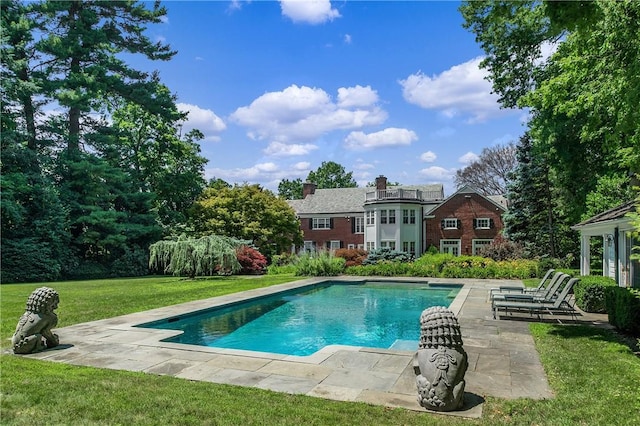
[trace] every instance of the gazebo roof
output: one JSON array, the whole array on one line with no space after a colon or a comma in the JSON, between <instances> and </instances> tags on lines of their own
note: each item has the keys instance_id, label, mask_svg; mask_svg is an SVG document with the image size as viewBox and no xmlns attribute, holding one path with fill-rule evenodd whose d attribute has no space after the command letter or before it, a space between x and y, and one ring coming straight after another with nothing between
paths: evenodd
<instances>
[{"instance_id":1,"label":"gazebo roof","mask_svg":"<svg viewBox=\"0 0 640 426\"><path fill-rule=\"evenodd\" d=\"M630 212L635 211L635 201L631 201L601 213L590 218L575 225L571 228L577 228L582 227L588 225L595 224L603 222L607 222L625 218L626 214Z\"/></svg>"}]
</instances>

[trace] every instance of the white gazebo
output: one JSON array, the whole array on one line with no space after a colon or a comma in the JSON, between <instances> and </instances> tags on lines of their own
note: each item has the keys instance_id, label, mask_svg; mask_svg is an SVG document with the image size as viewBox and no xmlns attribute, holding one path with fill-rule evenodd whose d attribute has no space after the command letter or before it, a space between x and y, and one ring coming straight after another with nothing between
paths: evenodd
<instances>
[{"instance_id":1,"label":"white gazebo","mask_svg":"<svg viewBox=\"0 0 640 426\"><path fill-rule=\"evenodd\" d=\"M639 245L640 241L632 236L634 228L627 213L635 211L635 202L632 201L592 217L572 227L572 229L579 231L581 239L580 269L582 275L589 275L591 256L590 241L592 237L602 238L603 248L603 260L602 275L613 278L621 287L640 287L640 261L630 259L634 245Z\"/></svg>"}]
</instances>

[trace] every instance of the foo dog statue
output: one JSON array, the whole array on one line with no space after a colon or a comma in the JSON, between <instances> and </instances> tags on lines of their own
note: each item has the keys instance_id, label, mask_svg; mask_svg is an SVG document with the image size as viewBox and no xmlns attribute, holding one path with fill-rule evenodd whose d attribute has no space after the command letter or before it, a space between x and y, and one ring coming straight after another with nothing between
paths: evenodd
<instances>
[{"instance_id":1,"label":"foo dog statue","mask_svg":"<svg viewBox=\"0 0 640 426\"><path fill-rule=\"evenodd\" d=\"M413 363L417 386L419 404L425 408L437 411L451 411L462 408L465 383L464 378L468 365L467 355L463 348L460 327L454 314L449 309L442 307L433 307L423 311L420 318L421 332L419 348L414 357Z\"/></svg>"},{"instance_id":2,"label":"foo dog statue","mask_svg":"<svg viewBox=\"0 0 640 426\"><path fill-rule=\"evenodd\" d=\"M52 328L57 325L58 319L54 311L58 307L59 301L59 295L55 290L47 287L40 287L32 292L27 301L26 307L26 311L21 317L17 325L16 330L12 338L13 352L16 354L27 354L41 351L47 348L56 347L59 343L58 336L52 332Z\"/></svg>"}]
</instances>

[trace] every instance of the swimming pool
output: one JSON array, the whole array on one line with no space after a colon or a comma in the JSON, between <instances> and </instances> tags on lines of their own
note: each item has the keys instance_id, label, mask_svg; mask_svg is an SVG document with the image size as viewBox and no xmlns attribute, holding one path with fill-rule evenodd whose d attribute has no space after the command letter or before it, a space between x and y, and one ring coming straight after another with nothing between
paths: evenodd
<instances>
[{"instance_id":1,"label":"swimming pool","mask_svg":"<svg viewBox=\"0 0 640 426\"><path fill-rule=\"evenodd\" d=\"M163 341L220 348L237 349L303 356L309 355L328 345L344 345L391 349L413 350L417 348L420 333L419 320L422 310L434 306L449 306L463 285L451 284L428 284L424 282L395 282L370 280L358 282L330 281L272 295L138 325L138 327L179 330L183 333Z\"/></svg>"}]
</instances>

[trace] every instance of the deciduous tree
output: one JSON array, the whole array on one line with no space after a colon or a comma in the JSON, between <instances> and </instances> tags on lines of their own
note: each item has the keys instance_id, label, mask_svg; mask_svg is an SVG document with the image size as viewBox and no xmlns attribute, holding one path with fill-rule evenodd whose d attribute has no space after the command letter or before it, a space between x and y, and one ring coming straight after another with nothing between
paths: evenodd
<instances>
[{"instance_id":1,"label":"deciduous tree","mask_svg":"<svg viewBox=\"0 0 640 426\"><path fill-rule=\"evenodd\" d=\"M483 149L478 159L462 169L457 170L455 179L455 183L458 188L468 185L476 189L485 195L502 195L506 193L506 187L509 181L509 175L516 165L516 149L514 143L510 143L505 145L500 145L493 147Z\"/></svg>"},{"instance_id":2,"label":"deciduous tree","mask_svg":"<svg viewBox=\"0 0 640 426\"><path fill-rule=\"evenodd\" d=\"M322 189L329 188L348 188L357 187L357 183L353 178L353 172L346 172L345 167L332 161L326 161L321 163L321 166L315 171L310 172L307 177L307 181L315 183L317 187Z\"/></svg>"},{"instance_id":3,"label":"deciduous tree","mask_svg":"<svg viewBox=\"0 0 640 426\"><path fill-rule=\"evenodd\" d=\"M299 221L296 216L295 212L285 201L269 191L256 184L234 185L230 188L207 188L191 210L190 214L192 226L197 235L222 235L244 240L249 240L268 258L276 254L289 251L293 244L301 244L302 240Z\"/></svg>"}]
</instances>

